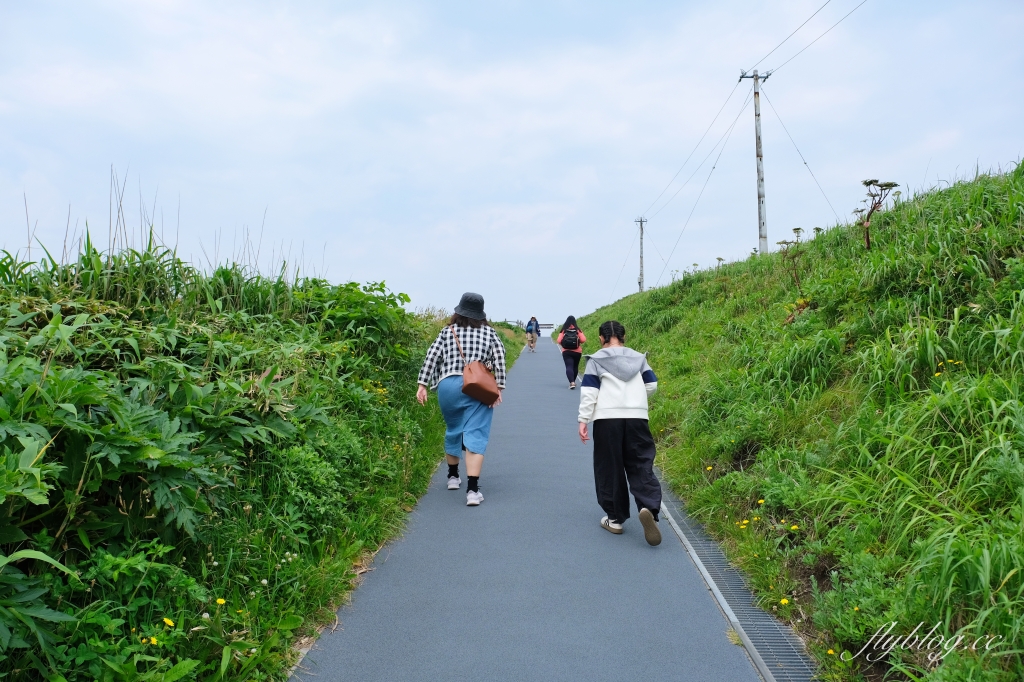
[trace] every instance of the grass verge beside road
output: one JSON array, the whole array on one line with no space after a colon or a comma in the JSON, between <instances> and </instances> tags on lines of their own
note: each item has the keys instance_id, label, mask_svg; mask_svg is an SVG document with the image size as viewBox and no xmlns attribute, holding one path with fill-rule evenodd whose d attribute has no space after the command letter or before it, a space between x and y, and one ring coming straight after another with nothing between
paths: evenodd
<instances>
[{"instance_id":1,"label":"grass verge beside road","mask_svg":"<svg viewBox=\"0 0 1024 682\"><path fill-rule=\"evenodd\" d=\"M848 225L806 236L777 253L688 274L668 286L628 297L581 319L591 353L597 348L597 324L611 318L626 324L629 345L647 353L662 387L652 404L651 423L659 442L659 466L695 516L721 541L733 562L745 571L761 605L801 630L829 680L881 679L980 680L1024 679L1024 460L1024 165L1007 174L981 177L899 202L871 220L872 249L866 250L861 225ZM909 635L918 623L947 639L942 650L896 646L890 654L871 648L872 634L895 620L891 635Z\"/></svg>"}]
</instances>

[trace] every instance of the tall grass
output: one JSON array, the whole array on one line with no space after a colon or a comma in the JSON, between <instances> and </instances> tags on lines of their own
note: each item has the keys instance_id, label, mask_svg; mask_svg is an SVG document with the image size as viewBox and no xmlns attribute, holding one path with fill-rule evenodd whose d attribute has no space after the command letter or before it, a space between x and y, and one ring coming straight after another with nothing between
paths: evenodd
<instances>
[{"instance_id":1,"label":"tall grass","mask_svg":"<svg viewBox=\"0 0 1024 682\"><path fill-rule=\"evenodd\" d=\"M1024 165L1007 174L984 175L898 202L873 220L874 248L866 252L856 225L839 226L800 245L799 276L805 294L797 292L790 268L778 255L763 256L688 275L667 287L628 297L581 320L589 333L604 319L617 318L627 326L629 344L649 353L663 390L652 405L652 426L659 436L660 466L694 513L724 542L734 562L746 570L763 606L789 620L806 635L829 680L873 679L887 671L891 679L1012 680L1024 678L1024 459ZM959 651L938 664L919 651L893 651L882 666L839 660L842 653L856 654L880 626L895 620L906 633L922 620L945 635L991 635L1003 638L991 652Z\"/></svg>"}]
</instances>

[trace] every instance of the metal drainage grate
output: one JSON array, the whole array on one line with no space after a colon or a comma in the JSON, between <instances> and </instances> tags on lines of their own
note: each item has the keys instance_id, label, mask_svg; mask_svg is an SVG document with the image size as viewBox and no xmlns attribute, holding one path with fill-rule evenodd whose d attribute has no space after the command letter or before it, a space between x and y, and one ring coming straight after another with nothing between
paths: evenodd
<instances>
[{"instance_id":1,"label":"metal drainage grate","mask_svg":"<svg viewBox=\"0 0 1024 682\"><path fill-rule=\"evenodd\" d=\"M809 682L816 679L816 667L806 652L802 641L791 629L754 604L753 596L740 572L731 566L717 543L673 501L665 500L662 511L691 556L733 627L738 633L765 682Z\"/></svg>"}]
</instances>

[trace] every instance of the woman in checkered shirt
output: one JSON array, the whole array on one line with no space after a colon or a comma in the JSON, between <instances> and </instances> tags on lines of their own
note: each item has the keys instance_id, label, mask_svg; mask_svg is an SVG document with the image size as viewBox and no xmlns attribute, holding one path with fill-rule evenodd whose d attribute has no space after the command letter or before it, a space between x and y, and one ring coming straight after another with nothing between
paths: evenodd
<instances>
[{"instance_id":1,"label":"woman in checkered shirt","mask_svg":"<svg viewBox=\"0 0 1024 682\"><path fill-rule=\"evenodd\" d=\"M479 479L490 432L494 406L501 403L501 396L493 405L486 405L462 392L464 365L480 360L493 372L499 389L504 390L506 374L504 345L493 328L487 323L483 297L467 291L462 297L448 325L439 334L428 350L418 378L417 399L421 405L427 403L428 387L436 389L439 403L446 423L445 449L448 466L448 490L456 490L460 488L459 466L460 458L465 455L467 478L467 506L478 506L484 499L479 490Z\"/></svg>"}]
</instances>

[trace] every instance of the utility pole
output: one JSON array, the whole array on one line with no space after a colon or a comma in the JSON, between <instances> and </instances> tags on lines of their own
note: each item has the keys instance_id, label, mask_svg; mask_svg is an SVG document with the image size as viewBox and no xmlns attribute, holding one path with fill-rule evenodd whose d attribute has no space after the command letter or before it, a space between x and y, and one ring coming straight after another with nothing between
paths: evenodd
<instances>
[{"instance_id":1,"label":"utility pole","mask_svg":"<svg viewBox=\"0 0 1024 682\"><path fill-rule=\"evenodd\" d=\"M767 235L764 179L760 107L759 96L761 80L766 80L771 76L771 71L765 73L762 79L755 68L749 76L745 71L741 71L740 80L747 78L753 78L753 95L755 119L755 134L757 177L758 217L759 244L758 251L762 254L768 251Z\"/></svg>"},{"instance_id":2,"label":"utility pole","mask_svg":"<svg viewBox=\"0 0 1024 682\"><path fill-rule=\"evenodd\" d=\"M643 249L643 235L645 222L647 222L645 218L641 216L633 221L639 224L640 234L640 265L638 281L639 289L641 293L644 291L644 272Z\"/></svg>"}]
</instances>

